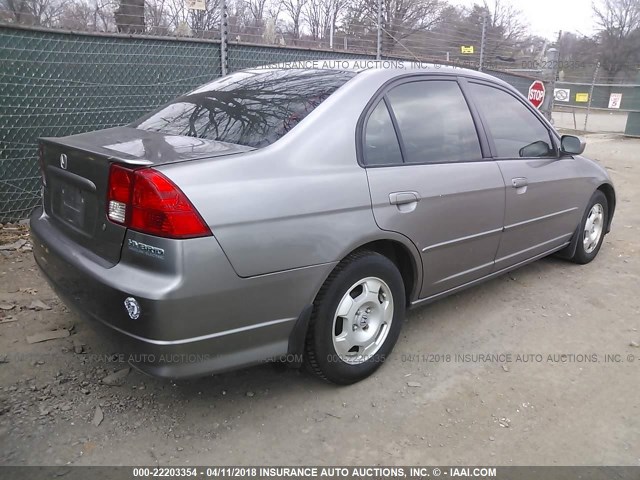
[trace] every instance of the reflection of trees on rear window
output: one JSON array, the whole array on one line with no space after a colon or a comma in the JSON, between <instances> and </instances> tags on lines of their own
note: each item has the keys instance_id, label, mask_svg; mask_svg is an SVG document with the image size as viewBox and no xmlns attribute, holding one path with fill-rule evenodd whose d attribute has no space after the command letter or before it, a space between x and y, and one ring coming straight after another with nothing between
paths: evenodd
<instances>
[{"instance_id":1,"label":"reflection of trees on rear window","mask_svg":"<svg viewBox=\"0 0 640 480\"><path fill-rule=\"evenodd\" d=\"M323 70L254 70L236 73L206 85L180 98L143 118L132 125L140 129L172 135L182 135L221 141L255 147L262 147L270 144L282 137L338 88L354 76L355 72Z\"/></svg>"}]
</instances>

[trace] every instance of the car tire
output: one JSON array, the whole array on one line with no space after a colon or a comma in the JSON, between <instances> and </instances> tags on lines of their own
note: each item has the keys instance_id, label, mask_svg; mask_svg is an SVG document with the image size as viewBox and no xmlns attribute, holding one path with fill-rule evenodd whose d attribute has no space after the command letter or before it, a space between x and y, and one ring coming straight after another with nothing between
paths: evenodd
<instances>
[{"instance_id":1,"label":"car tire","mask_svg":"<svg viewBox=\"0 0 640 480\"><path fill-rule=\"evenodd\" d=\"M406 299L403 279L397 267L389 258L372 251L359 251L351 254L338 264L320 289L315 300L306 339L304 359L307 369L324 380L343 385L351 384L366 378L379 368L391 351L397 340L405 317Z\"/></svg>"},{"instance_id":2,"label":"car tire","mask_svg":"<svg viewBox=\"0 0 640 480\"><path fill-rule=\"evenodd\" d=\"M586 264L590 262L597 256L605 236L608 223L608 204L606 196L601 191L597 190L592 196L581 220L580 226L576 234L579 235L577 240L575 253L570 260L579 264Z\"/></svg>"}]
</instances>

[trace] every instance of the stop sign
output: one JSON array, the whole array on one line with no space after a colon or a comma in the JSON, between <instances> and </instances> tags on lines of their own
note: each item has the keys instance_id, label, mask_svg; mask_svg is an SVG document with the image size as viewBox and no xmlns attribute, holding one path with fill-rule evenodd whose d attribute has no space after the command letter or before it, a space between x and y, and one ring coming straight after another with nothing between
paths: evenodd
<instances>
[{"instance_id":1,"label":"stop sign","mask_svg":"<svg viewBox=\"0 0 640 480\"><path fill-rule=\"evenodd\" d=\"M536 108L540 108L544 100L545 96L545 89L544 85L542 81L536 80L530 85L528 93L528 99Z\"/></svg>"}]
</instances>

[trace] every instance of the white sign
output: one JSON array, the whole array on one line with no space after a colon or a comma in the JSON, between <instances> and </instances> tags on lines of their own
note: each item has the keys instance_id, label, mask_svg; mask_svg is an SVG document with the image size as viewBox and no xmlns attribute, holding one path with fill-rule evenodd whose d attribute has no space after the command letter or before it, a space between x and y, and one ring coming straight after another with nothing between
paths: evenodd
<instances>
[{"instance_id":1,"label":"white sign","mask_svg":"<svg viewBox=\"0 0 640 480\"><path fill-rule=\"evenodd\" d=\"M611 93L609 99L608 108L613 109L619 109L621 104L622 97L622 93Z\"/></svg>"},{"instance_id":2,"label":"white sign","mask_svg":"<svg viewBox=\"0 0 640 480\"><path fill-rule=\"evenodd\" d=\"M188 9L195 10L206 10L205 0L186 0L186 4Z\"/></svg>"},{"instance_id":3,"label":"white sign","mask_svg":"<svg viewBox=\"0 0 640 480\"><path fill-rule=\"evenodd\" d=\"M560 88L555 88L554 91L554 100L560 102L569 102L570 100L570 89Z\"/></svg>"}]
</instances>

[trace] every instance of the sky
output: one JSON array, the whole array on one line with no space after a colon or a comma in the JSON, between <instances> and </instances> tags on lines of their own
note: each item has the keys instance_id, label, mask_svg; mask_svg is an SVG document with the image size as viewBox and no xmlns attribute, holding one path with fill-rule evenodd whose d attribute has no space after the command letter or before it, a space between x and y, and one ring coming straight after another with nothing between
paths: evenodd
<instances>
[{"instance_id":1,"label":"sky","mask_svg":"<svg viewBox=\"0 0 640 480\"><path fill-rule=\"evenodd\" d=\"M522 12L522 17L529 25L530 33L542 36L551 40L556 40L559 30L587 35L595 34L595 26L592 13L591 0L500 0L506 3L509 3ZM482 3L482 0L457 0L459 5L471 6L475 3ZM486 0L489 5L493 5L493 0Z\"/></svg>"}]
</instances>

